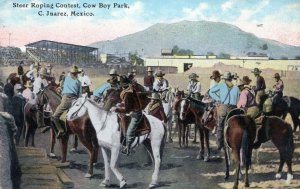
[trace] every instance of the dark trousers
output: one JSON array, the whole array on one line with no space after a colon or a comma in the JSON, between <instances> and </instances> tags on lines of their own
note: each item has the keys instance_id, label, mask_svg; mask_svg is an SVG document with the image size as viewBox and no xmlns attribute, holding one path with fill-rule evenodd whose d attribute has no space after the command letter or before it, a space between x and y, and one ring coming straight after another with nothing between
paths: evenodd
<instances>
[{"instance_id":1,"label":"dark trousers","mask_svg":"<svg viewBox=\"0 0 300 189\"><path fill-rule=\"evenodd\" d=\"M130 146L133 141L134 141L136 134L136 130L138 126L139 122L140 123L142 116L142 112L133 112L135 113L131 113L131 119L127 132L127 146Z\"/></svg>"}]
</instances>

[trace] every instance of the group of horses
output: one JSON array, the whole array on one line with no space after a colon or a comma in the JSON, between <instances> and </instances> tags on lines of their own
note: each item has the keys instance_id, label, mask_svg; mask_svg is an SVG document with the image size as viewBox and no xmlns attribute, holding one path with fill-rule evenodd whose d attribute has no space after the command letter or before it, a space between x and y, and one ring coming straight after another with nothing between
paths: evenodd
<instances>
[{"instance_id":1,"label":"group of horses","mask_svg":"<svg viewBox=\"0 0 300 189\"><path fill-rule=\"evenodd\" d=\"M255 144L253 143L256 136L256 124L254 120L240 111L235 111L232 115L227 117L227 126L224 133L226 144L224 148L226 169L225 174L226 180L229 176L230 150L233 159L236 163L236 179L234 188L237 188L239 178L241 161L245 166L245 186L249 186L248 175L248 170L251 164L251 157L253 148L259 148L262 143L271 140L279 151L280 157L280 163L276 178L280 178L282 170L283 164L287 162L288 170L287 180L292 179L292 169L291 165L293 153L293 134L292 127L283 120L289 112L294 124L294 132L299 125L300 101L293 97L283 97L273 112L274 116L269 116L263 117L261 129L257 136L259 142ZM200 144L200 149L196 159L210 160L211 153L209 143L209 132L218 126L216 104L205 95L201 102L185 95L183 91L175 89L169 91L163 104L164 111L167 116L167 126L162 123L162 121L150 115L143 113L150 123L150 133L138 136L133 144L134 147L140 144L144 145L154 163L154 171L149 188L158 186L158 175L165 142L172 142L172 129L174 122L178 127L179 147L188 146L189 128L189 124L195 124L195 132L199 130ZM99 147L101 148L105 166L105 178L101 185L110 186L110 171L112 171L120 182L120 187L126 186L126 181L123 176L119 171L116 165L121 146L122 146L120 139L121 133L119 126L118 115L113 112L107 111L86 96L83 96L74 102L61 124L65 124L66 131L66 135L60 139L62 154L62 162L66 161L68 141L70 135L74 133L88 150L90 157L88 169L85 177L92 177L93 173L93 166L97 162ZM54 111L60 103L62 97L48 87L45 87L37 96L36 101L36 105L25 105L24 114L26 122L26 126L25 147L28 143L29 133L32 137L32 144L34 147L34 134L38 126L36 118L36 114L44 118L45 124L52 126L51 119L43 111L46 104ZM110 99L113 105L121 102L120 96L121 90L109 90L106 97ZM54 150L55 140L55 127L51 127L51 145L50 156L55 156ZM149 102L148 93L139 92L140 98L144 108ZM204 140L206 144L206 155L204 148Z\"/></svg>"}]
</instances>

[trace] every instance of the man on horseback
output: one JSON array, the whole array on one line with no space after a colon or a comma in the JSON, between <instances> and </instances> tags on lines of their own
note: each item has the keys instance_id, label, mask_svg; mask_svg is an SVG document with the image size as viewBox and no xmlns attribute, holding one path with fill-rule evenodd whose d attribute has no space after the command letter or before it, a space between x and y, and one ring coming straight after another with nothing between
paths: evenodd
<instances>
[{"instance_id":1,"label":"man on horseback","mask_svg":"<svg viewBox=\"0 0 300 189\"><path fill-rule=\"evenodd\" d=\"M111 108L111 111L114 111L118 113L129 114L130 118L131 117L129 126L126 135L126 148L122 149L122 153L129 155L130 153L131 144L134 142L137 127L141 120L142 116L142 107L138 98L137 91L131 83L130 85L130 81L125 75L124 77L120 77L120 85L123 89L123 90L120 95L122 102L121 106Z\"/></svg>"},{"instance_id":2,"label":"man on horseback","mask_svg":"<svg viewBox=\"0 0 300 189\"><path fill-rule=\"evenodd\" d=\"M148 67L147 72L147 74L144 78L144 86L146 90L147 91L151 91L153 90L153 86L154 80L153 71L151 67Z\"/></svg>"},{"instance_id":3,"label":"man on horseback","mask_svg":"<svg viewBox=\"0 0 300 189\"><path fill-rule=\"evenodd\" d=\"M119 84L118 77L119 75L115 69L111 69L109 73L110 77L107 81L108 82L101 85L101 86L96 89L93 93L93 100L96 102L100 102L105 97L106 93L109 89L119 89Z\"/></svg>"},{"instance_id":4,"label":"man on horseback","mask_svg":"<svg viewBox=\"0 0 300 189\"><path fill-rule=\"evenodd\" d=\"M166 124L167 122L167 117L164 111L161 100L159 96L160 95L156 93L152 93L151 97L147 97L151 99L150 103L149 103L145 109L147 113L156 117L161 120Z\"/></svg>"},{"instance_id":5,"label":"man on horseback","mask_svg":"<svg viewBox=\"0 0 300 189\"><path fill-rule=\"evenodd\" d=\"M256 85L254 88L254 89L256 96L256 104L260 104L261 98L265 93L266 86L264 78L259 74L262 72L262 71L257 68L254 68L254 70L250 72L254 73L255 77L257 78Z\"/></svg>"},{"instance_id":6,"label":"man on horseback","mask_svg":"<svg viewBox=\"0 0 300 189\"><path fill-rule=\"evenodd\" d=\"M200 100L201 90L201 85L199 81L196 79L199 77L196 73L192 73L189 77L190 80L187 87L188 93L189 96L197 100Z\"/></svg>"},{"instance_id":7,"label":"man on horseback","mask_svg":"<svg viewBox=\"0 0 300 189\"><path fill-rule=\"evenodd\" d=\"M43 67L40 71L39 76L34 80L33 87L33 93L36 95L41 90L47 86L48 86L48 80L47 82L46 78L48 75L47 70L44 68Z\"/></svg>"},{"instance_id":8,"label":"man on horseback","mask_svg":"<svg viewBox=\"0 0 300 189\"><path fill-rule=\"evenodd\" d=\"M73 66L70 71L71 75L72 76L66 76L64 82L63 86L61 103L60 104L55 111L52 117L52 120L56 127L58 131L57 138L58 138L62 137L65 133L65 132L61 125L59 121L61 115L67 110L71 107L73 101L80 97L81 97L82 93L81 84L79 80L78 79L78 74L80 73L77 67L78 66Z\"/></svg>"},{"instance_id":9,"label":"man on horseback","mask_svg":"<svg viewBox=\"0 0 300 189\"><path fill-rule=\"evenodd\" d=\"M210 77L211 81L210 85L210 89L221 82L221 76L222 76L218 70L214 70L212 73L212 75Z\"/></svg>"},{"instance_id":10,"label":"man on horseback","mask_svg":"<svg viewBox=\"0 0 300 189\"><path fill-rule=\"evenodd\" d=\"M253 90L251 88L250 84L252 80L247 76L243 76L242 80L239 81L241 82L237 84L241 91L238 103L237 104L237 108L240 108L245 110L246 114L255 119L259 113L259 110L257 106L256 105L255 98L255 94Z\"/></svg>"},{"instance_id":11,"label":"man on horseback","mask_svg":"<svg viewBox=\"0 0 300 189\"><path fill-rule=\"evenodd\" d=\"M158 92L161 93L161 100L162 98L163 102L166 102L165 97L166 99L166 93L167 95L169 85L167 80L164 78L163 77L165 74L161 71L163 70L158 70L155 75L155 80L153 84L153 90L154 92Z\"/></svg>"},{"instance_id":12,"label":"man on horseback","mask_svg":"<svg viewBox=\"0 0 300 189\"><path fill-rule=\"evenodd\" d=\"M219 119L218 117L219 122L217 130L217 140L218 150L220 150L225 147L224 146L224 133L225 119L227 115L228 112L236 107L239 97L240 92L238 87L233 85L232 82L233 77L231 73L226 71L222 77L225 81L225 82L214 86L210 89L209 94L212 98L218 102L219 104L217 107L217 113L219 117Z\"/></svg>"},{"instance_id":13,"label":"man on horseback","mask_svg":"<svg viewBox=\"0 0 300 189\"><path fill-rule=\"evenodd\" d=\"M274 105L277 101L279 99L283 97L283 92L284 86L283 82L280 77L279 73L275 73L274 77L275 79L275 83L273 87L274 89L273 103Z\"/></svg>"},{"instance_id":14,"label":"man on horseback","mask_svg":"<svg viewBox=\"0 0 300 189\"><path fill-rule=\"evenodd\" d=\"M83 69L79 70L81 71L81 75L79 76L79 80L81 83L82 88L82 92L83 94L87 93L88 97L90 97L90 90L91 82L90 78L86 75Z\"/></svg>"}]
</instances>

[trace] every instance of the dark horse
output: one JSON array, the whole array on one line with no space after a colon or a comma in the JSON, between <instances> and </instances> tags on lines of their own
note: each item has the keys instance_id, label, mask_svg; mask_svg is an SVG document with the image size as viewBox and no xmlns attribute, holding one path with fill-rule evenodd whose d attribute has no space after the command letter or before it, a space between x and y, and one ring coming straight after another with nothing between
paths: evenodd
<instances>
[{"instance_id":1,"label":"dark horse","mask_svg":"<svg viewBox=\"0 0 300 189\"><path fill-rule=\"evenodd\" d=\"M62 157L61 161L62 163L66 162L66 159L68 143L69 135L73 134L77 135L84 146L89 150L90 158L88 172L84 177L90 177L93 173L93 163L96 163L97 159L99 145L98 144L96 134L91 124L89 117L86 115L82 117L71 121L66 121L66 125L62 119L61 124L66 126L66 135L60 139L62 152ZM61 102L61 98L58 94L51 90L46 87L46 88L39 92L37 96L37 100L36 105L37 103L39 117L43 118L44 114L43 113L43 108L45 104L49 104L53 112ZM51 139L51 153L53 153L55 142L55 134L52 134ZM55 128L53 123L50 125Z\"/></svg>"},{"instance_id":2,"label":"dark horse","mask_svg":"<svg viewBox=\"0 0 300 189\"><path fill-rule=\"evenodd\" d=\"M300 118L299 120L300 112L300 100L294 97L285 96L282 98L287 104L289 114L290 113L293 123L294 127L293 131L296 132L298 126L299 128L300 126Z\"/></svg>"},{"instance_id":3,"label":"dark horse","mask_svg":"<svg viewBox=\"0 0 300 189\"><path fill-rule=\"evenodd\" d=\"M235 182L233 188L238 189L241 160L245 166L245 187L249 187L248 170L251 165L251 158L253 147L253 143L255 139L256 132L256 128L255 121L249 116L243 115L244 111L239 111L239 109L233 109L229 114L227 121L227 125L224 130L225 142L225 160L226 166L225 179L228 179L229 175L229 147L231 150L232 157L235 163L236 169L236 173L235 171L236 177ZM241 149L242 153L240 154ZM230 114L232 115L230 118Z\"/></svg>"},{"instance_id":4,"label":"dark horse","mask_svg":"<svg viewBox=\"0 0 300 189\"><path fill-rule=\"evenodd\" d=\"M279 151L280 157L280 162L277 174L276 173L276 178L279 179L281 178L281 174L284 163L286 163L288 168L287 181L288 182L293 179L292 170L292 159L294 151L294 148L293 133L291 125L283 120L275 116L264 116L260 117L262 125L258 132L258 142L254 144L254 148L259 148L261 144L271 140L275 146Z\"/></svg>"}]
</instances>

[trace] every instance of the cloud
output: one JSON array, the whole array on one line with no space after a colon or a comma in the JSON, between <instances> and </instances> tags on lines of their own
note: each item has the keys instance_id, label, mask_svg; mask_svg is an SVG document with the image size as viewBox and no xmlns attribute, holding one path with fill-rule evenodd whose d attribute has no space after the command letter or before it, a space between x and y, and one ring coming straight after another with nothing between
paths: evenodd
<instances>
[{"instance_id":1,"label":"cloud","mask_svg":"<svg viewBox=\"0 0 300 189\"><path fill-rule=\"evenodd\" d=\"M265 7L269 4L269 0L263 0L255 6L251 7L253 8L247 9L243 9L240 11L240 15L237 20L237 22L245 22L250 21L250 20L254 14L258 13Z\"/></svg>"},{"instance_id":2,"label":"cloud","mask_svg":"<svg viewBox=\"0 0 300 189\"><path fill-rule=\"evenodd\" d=\"M204 11L208 9L208 7L209 7L207 3L200 3L195 9L189 8L183 8L182 12L183 10L184 19L191 20L195 20L206 19L207 17L206 15L205 17Z\"/></svg>"},{"instance_id":3,"label":"cloud","mask_svg":"<svg viewBox=\"0 0 300 189\"><path fill-rule=\"evenodd\" d=\"M221 9L224 11L228 11L226 10L231 9L236 2L236 0L231 0L227 1L221 5Z\"/></svg>"},{"instance_id":4,"label":"cloud","mask_svg":"<svg viewBox=\"0 0 300 189\"><path fill-rule=\"evenodd\" d=\"M129 5L130 7L129 9L123 8L125 9L117 9L111 12L111 15L114 17L121 18L119 17L131 18L139 16L144 10L144 6L142 2L138 1L133 4L134 5Z\"/></svg>"}]
</instances>

